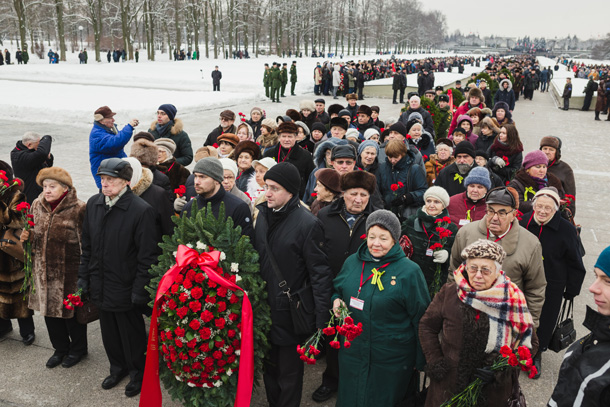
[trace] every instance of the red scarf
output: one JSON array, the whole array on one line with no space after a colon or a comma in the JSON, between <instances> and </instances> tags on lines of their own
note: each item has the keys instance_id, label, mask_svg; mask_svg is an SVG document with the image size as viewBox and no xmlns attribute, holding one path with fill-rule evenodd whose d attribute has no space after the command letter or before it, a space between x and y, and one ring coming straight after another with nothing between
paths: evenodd
<instances>
[{"instance_id":1,"label":"red scarf","mask_svg":"<svg viewBox=\"0 0 610 407\"><path fill-rule=\"evenodd\" d=\"M49 202L50 201L47 201L49 204L51 208L51 211L54 211L56 208L61 202L65 197L68 194L69 190L66 190L57 200Z\"/></svg>"}]
</instances>

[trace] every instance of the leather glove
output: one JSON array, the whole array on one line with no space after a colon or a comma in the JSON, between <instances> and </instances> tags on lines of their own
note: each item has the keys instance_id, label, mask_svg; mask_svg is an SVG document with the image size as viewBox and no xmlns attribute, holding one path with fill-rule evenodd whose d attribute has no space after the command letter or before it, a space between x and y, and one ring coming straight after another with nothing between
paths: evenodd
<instances>
[{"instance_id":1,"label":"leather glove","mask_svg":"<svg viewBox=\"0 0 610 407\"><path fill-rule=\"evenodd\" d=\"M77 282L77 288L82 289L83 295L88 294L89 288L89 283L87 280L80 278L79 278Z\"/></svg>"},{"instance_id":2,"label":"leather glove","mask_svg":"<svg viewBox=\"0 0 610 407\"><path fill-rule=\"evenodd\" d=\"M135 304L134 302L133 306L134 308L137 312L149 317L152 315L152 309L147 305L149 304Z\"/></svg>"},{"instance_id":3,"label":"leather glove","mask_svg":"<svg viewBox=\"0 0 610 407\"><path fill-rule=\"evenodd\" d=\"M486 367L484 368L480 368L476 369L474 374L475 378L479 378L482 382L483 384L487 384L491 383L495 380L495 376L493 371L492 371L490 367Z\"/></svg>"},{"instance_id":4,"label":"leather glove","mask_svg":"<svg viewBox=\"0 0 610 407\"><path fill-rule=\"evenodd\" d=\"M569 301L574 299L576 295L568 292L564 292L563 295L563 297L564 299Z\"/></svg>"},{"instance_id":5,"label":"leather glove","mask_svg":"<svg viewBox=\"0 0 610 407\"><path fill-rule=\"evenodd\" d=\"M174 200L174 210L178 213L182 212L183 209L187 202L187 201L186 197L182 196L184 197L180 197Z\"/></svg>"},{"instance_id":6,"label":"leather glove","mask_svg":"<svg viewBox=\"0 0 610 407\"><path fill-rule=\"evenodd\" d=\"M406 194L396 197L391 203L392 206L398 206L402 205L409 206L414 202L414 199L410 193L406 193Z\"/></svg>"},{"instance_id":7,"label":"leather glove","mask_svg":"<svg viewBox=\"0 0 610 407\"><path fill-rule=\"evenodd\" d=\"M448 251L443 249L444 250L439 250L434 252L433 255L434 259L433 260L434 263L438 263L442 264L446 262L448 258L449 254Z\"/></svg>"},{"instance_id":8,"label":"leather glove","mask_svg":"<svg viewBox=\"0 0 610 407\"><path fill-rule=\"evenodd\" d=\"M495 165L499 167L500 168L502 168L506 166L506 163L502 158L498 157L494 157L493 160Z\"/></svg>"}]
</instances>

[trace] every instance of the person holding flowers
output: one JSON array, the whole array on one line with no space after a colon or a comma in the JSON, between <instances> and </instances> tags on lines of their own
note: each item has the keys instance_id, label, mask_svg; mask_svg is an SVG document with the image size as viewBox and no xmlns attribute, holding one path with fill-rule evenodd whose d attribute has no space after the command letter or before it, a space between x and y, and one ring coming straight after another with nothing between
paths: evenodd
<instances>
[{"instance_id":1,"label":"person holding flowers","mask_svg":"<svg viewBox=\"0 0 610 407\"><path fill-rule=\"evenodd\" d=\"M386 210L377 210L368 216L366 223L366 241L362 243L356 253L347 258L339 274L334 280L333 309L338 317L340 307L347 307L355 325L362 324L362 333L349 347L345 346L339 350L339 386L336 406L395 406L406 398L411 376L423 369L424 361L417 333L419 322L430 301L427 287L419 266L406 257L399 244L400 224L396 215Z\"/></svg>"},{"instance_id":2,"label":"person holding flowers","mask_svg":"<svg viewBox=\"0 0 610 407\"><path fill-rule=\"evenodd\" d=\"M41 170L38 174L36 181L43 191L33 202L31 210L35 223L34 229L22 231L21 238L23 242L30 240L32 245L34 291L29 294L29 308L44 316L49 336L54 352L45 365L48 369L61 365L67 368L74 366L87 354L87 325L77 322L75 311L65 308L63 301L66 296L77 291L78 269L80 261L82 227L86 204L78 198L70 174L64 169L57 167L50 167Z\"/></svg>"},{"instance_id":3,"label":"person holding flowers","mask_svg":"<svg viewBox=\"0 0 610 407\"><path fill-rule=\"evenodd\" d=\"M427 363L425 370L430 379L425 406L438 407L449 401L455 401L454 394L462 399L470 395L463 395L462 390L469 389L471 395L477 387L481 392L479 396L466 405L508 406L514 387L518 387L518 370L507 367L519 364L515 356L506 363L500 363L504 355L515 353L524 361L523 369L531 369L531 354L537 351L537 339L534 333L533 321L528 309L524 294L502 271L502 263L507 254L500 245L492 241L480 239L460 251L463 262L453 273L455 281L445 284L429 306L419 324L419 338Z\"/></svg>"},{"instance_id":4,"label":"person holding flowers","mask_svg":"<svg viewBox=\"0 0 610 407\"><path fill-rule=\"evenodd\" d=\"M457 225L451 222L447 208L450 202L449 194L441 187L433 186L424 193L424 204L416 213L402 223L402 233L410 239L413 245L413 254L410 258L421 267L430 295L431 299L445 283L447 278L449 263L449 255L457 230Z\"/></svg>"}]
</instances>

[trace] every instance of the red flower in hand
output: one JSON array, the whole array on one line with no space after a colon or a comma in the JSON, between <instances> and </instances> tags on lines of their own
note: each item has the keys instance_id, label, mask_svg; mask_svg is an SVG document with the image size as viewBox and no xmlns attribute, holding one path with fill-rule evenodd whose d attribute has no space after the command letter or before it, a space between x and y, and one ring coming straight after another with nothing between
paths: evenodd
<instances>
[{"instance_id":1,"label":"red flower in hand","mask_svg":"<svg viewBox=\"0 0 610 407\"><path fill-rule=\"evenodd\" d=\"M397 191L399 187L397 184L391 184L390 189L393 191Z\"/></svg>"},{"instance_id":2,"label":"red flower in hand","mask_svg":"<svg viewBox=\"0 0 610 407\"><path fill-rule=\"evenodd\" d=\"M399 188L403 188L404 186L404 184L403 183L399 181L397 184Z\"/></svg>"},{"instance_id":3,"label":"red flower in hand","mask_svg":"<svg viewBox=\"0 0 610 407\"><path fill-rule=\"evenodd\" d=\"M367 235L366 237L366 234L362 234L360 237L361 240L366 239Z\"/></svg>"},{"instance_id":4,"label":"red flower in hand","mask_svg":"<svg viewBox=\"0 0 610 407\"><path fill-rule=\"evenodd\" d=\"M516 355L512 354L509 357L508 363L509 365L514 367L518 365L519 363L519 362Z\"/></svg>"},{"instance_id":5,"label":"red flower in hand","mask_svg":"<svg viewBox=\"0 0 610 407\"><path fill-rule=\"evenodd\" d=\"M500 354L504 357L508 357L513 354L512 350L509 346L503 345L500 350Z\"/></svg>"},{"instance_id":6,"label":"red flower in hand","mask_svg":"<svg viewBox=\"0 0 610 407\"><path fill-rule=\"evenodd\" d=\"M174 189L174 193L180 196L181 198L186 193L186 189L185 185L180 185L178 188Z\"/></svg>"},{"instance_id":7,"label":"red flower in hand","mask_svg":"<svg viewBox=\"0 0 610 407\"><path fill-rule=\"evenodd\" d=\"M536 376L538 372L536 367L535 366L531 366L528 376L531 380L532 379Z\"/></svg>"}]
</instances>

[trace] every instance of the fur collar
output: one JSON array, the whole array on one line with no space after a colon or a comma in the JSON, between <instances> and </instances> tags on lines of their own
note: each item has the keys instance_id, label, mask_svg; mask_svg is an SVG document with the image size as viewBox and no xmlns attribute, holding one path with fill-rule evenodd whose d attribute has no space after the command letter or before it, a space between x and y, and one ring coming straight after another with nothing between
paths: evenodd
<instances>
[{"instance_id":1,"label":"fur collar","mask_svg":"<svg viewBox=\"0 0 610 407\"><path fill-rule=\"evenodd\" d=\"M174 124L170 130L170 134L175 136L183 131L183 123L181 119L177 118L174 119ZM156 131L156 129L157 121L155 120L151 123L149 131Z\"/></svg>"},{"instance_id":2,"label":"fur collar","mask_svg":"<svg viewBox=\"0 0 610 407\"><path fill-rule=\"evenodd\" d=\"M153 176L151 171L146 168L142 168L142 175L138 183L132 186L132 191L135 195L140 196L150 187L153 181Z\"/></svg>"}]
</instances>

